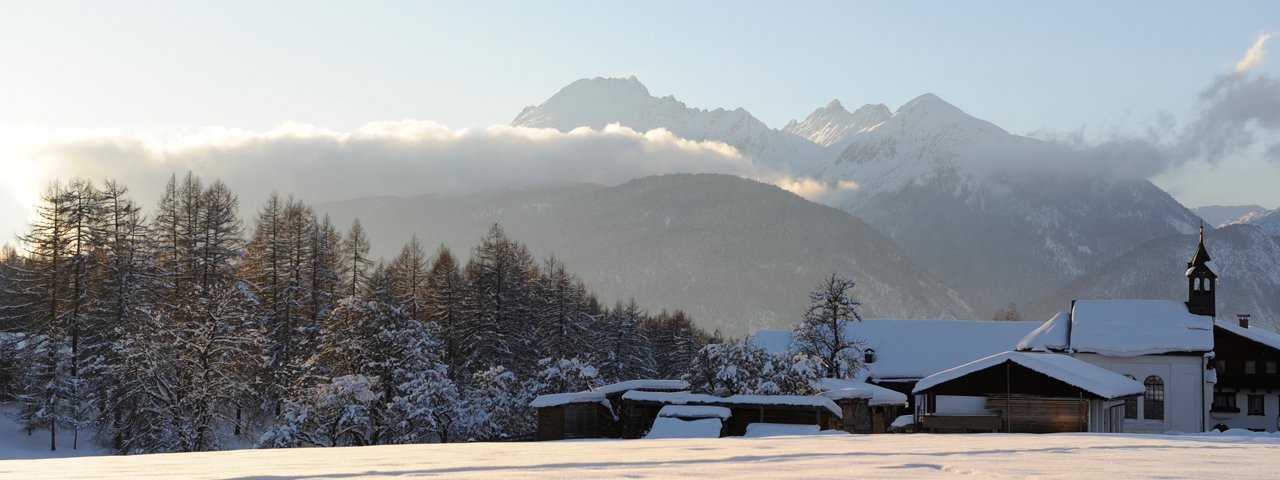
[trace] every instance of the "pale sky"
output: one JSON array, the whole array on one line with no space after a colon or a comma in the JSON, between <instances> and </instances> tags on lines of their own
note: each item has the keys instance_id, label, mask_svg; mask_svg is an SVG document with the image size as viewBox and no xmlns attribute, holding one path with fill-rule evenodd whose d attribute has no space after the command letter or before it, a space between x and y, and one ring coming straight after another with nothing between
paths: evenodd
<instances>
[{"instance_id":1,"label":"pale sky","mask_svg":"<svg viewBox=\"0 0 1280 480\"><path fill-rule=\"evenodd\" d=\"M274 2L0 1L0 129L31 144L24 132L66 128L136 130L204 129L215 127L265 133L290 121L348 133L374 122L410 119L436 122L455 129L509 123L524 106L538 104L578 77L637 75L656 96L673 95L695 108L743 107L777 129L838 97L850 109L865 103L885 103L892 108L930 91L972 114L1020 135L1034 132L1083 133L1089 139L1163 128L1165 117L1182 126L1196 117L1197 95L1222 75L1231 73L1260 35L1280 30L1280 2L877 2L486 2ZM1214 166L1193 163L1152 179L1188 206L1216 203L1254 203L1280 208L1280 167L1257 150L1222 159ZM0 148L1 189L39 175L18 176L39 161ZM1252 75L1280 76L1278 53L1251 66ZM0 234L20 214L0 204ZM25 185L20 198L41 187Z\"/></svg>"}]
</instances>

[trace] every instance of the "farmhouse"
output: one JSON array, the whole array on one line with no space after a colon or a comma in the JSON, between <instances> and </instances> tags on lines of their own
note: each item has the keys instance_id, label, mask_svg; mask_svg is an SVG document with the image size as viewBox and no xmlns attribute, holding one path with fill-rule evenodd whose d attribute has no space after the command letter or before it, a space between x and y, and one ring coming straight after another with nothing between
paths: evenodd
<instances>
[{"instance_id":1,"label":"farmhouse","mask_svg":"<svg viewBox=\"0 0 1280 480\"><path fill-rule=\"evenodd\" d=\"M1250 328L1248 316L1241 315L1236 322L1218 320L1214 325L1215 358L1214 364L1217 380L1214 386L1209 418L1210 426L1222 425L1226 427L1275 432L1280 422L1280 373L1276 367L1280 359L1280 334L1256 328Z\"/></svg>"}]
</instances>

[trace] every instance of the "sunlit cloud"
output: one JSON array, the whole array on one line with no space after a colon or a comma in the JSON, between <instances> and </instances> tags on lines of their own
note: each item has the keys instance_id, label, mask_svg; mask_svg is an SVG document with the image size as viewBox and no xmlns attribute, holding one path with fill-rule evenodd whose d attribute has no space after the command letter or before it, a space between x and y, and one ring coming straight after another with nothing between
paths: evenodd
<instances>
[{"instance_id":1,"label":"sunlit cloud","mask_svg":"<svg viewBox=\"0 0 1280 480\"><path fill-rule=\"evenodd\" d=\"M1234 71L1237 75L1243 74L1262 62L1265 55L1265 43L1274 35L1271 33L1264 33L1259 35L1255 41L1247 51L1244 57L1239 60L1235 66Z\"/></svg>"},{"instance_id":2,"label":"sunlit cloud","mask_svg":"<svg viewBox=\"0 0 1280 480\"><path fill-rule=\"evenodd\" d=\"M27 220L42 187L57 178L117 179L130 187L136 200L147 207L155 203L168 176L191 171L208 179L224 179L241 198L241 210L253 212L271 191L292 195L313 203L375 195L459 194L518 185L532 186L575 183L616 184L644 176L671 173L721 173L765 180L777 175L760 169L733 147L721 142L688 140L661 128L642 132L614 124L599 129L579 128L566 133L551 129L503 126L454 130L434 122L407 120L370 123L348 133L292 122L264 132L225 128L129 130L17 127L0 130L0 166L6 173L0 184L0 205L0 234L18 231Z\"/></svg>"}]
</instances>

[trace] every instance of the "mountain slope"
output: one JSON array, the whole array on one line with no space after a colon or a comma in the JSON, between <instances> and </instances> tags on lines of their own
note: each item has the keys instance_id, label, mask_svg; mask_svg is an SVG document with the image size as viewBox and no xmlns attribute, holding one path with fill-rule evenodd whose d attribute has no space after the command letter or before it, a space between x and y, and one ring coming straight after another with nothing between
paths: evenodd
<instances>
[{"instance_id":1,"label":"mountain slope","mask_svg":"<svg viewBox=\"0 0 1280 480\"><path fill-rule=\"evenodd\" d=\"M1265 211L1266 209L1259 205L1208 205L1199 207L1191 208L1192 211L1205 220L1206 223L1212 226L1222 226L1250 213Z\"/></svg>"},{"instance_id":2,"label":"mountain slope","mask_svg":"<svg viewBox=\"0 0 1280 480\"><path fill-rule=\"evenodd\" d=\"M1067 308L1071 299L1103 299L1126 298L1186 300L1187 285L1184 273L1187 263L1195 253L1197 242L1196 234L1182 234L1152 240L1082 276L1060 290L1038 302L1026 311L1043 318ZM1280 239L1267 235L1253 225L1233 225L1205 233L1206 246L1218 269L1217 298L1217 317L1230 319L1240 313L1252 314L1254 324L1273 330L1280 329L1280 269Z\"/></svg>"},{"instance_id":3,"label":"mountain slope","mask_svg":"<svg viewBox=\"0 0 1280 480\"><path fill-rule=\"evenodd\" d=\"M1075 166L1079 153L1059 145L1013 135L990 123L970 116L930 93L906 103L886 121L855 136L849 146L834 159L810 172L825 181L852 180L862 187L845 201L844 208L888 235L934 277L955 288L983 317L1010 302L1025 302L1061 288L1073 279L1153 238L1194 231L1200 219L1147 180L1115 178Z\"/></svg>"},{"instance_id":4,"label":"mountain slope","mask_svg":"<svg viewBox=\"0 0 1280 480\"><path fill-rule=\"evenodd\" d=\"M1256 226L1268 235L1276 236L1280 236L1280 208L1273 210L1265 210L1249 213L1229 222L1224 225L1228 225L1247 224Z\"/></svg>"},{"instance_id":5,"label":"mountain slope","mask_svg":"<svg viewBox=\"0 0 1280 480\"><path fill-rule=\"evenodd\" d=\"M892 116L892 112L883 104L867 104L853 112L848 112L838 100L833 100L826 106L815 110L802 121L793 120L786 125L783 130L806 138L823 147L832 147L841 149L857 134L883 122Z\"/></svg>"},{"instance_id":6,"label":"mountain slope","mask_svg":"<svg viewBox=\"0 0 1280 480\"><path fill-rule=\"evenodd\" d=\"M641 131L664 127L680 137L692 140L713 140L727 143L755 161L778 169L805 168L819 161L824 154L821 147L798 135L770 128L743 108L706 110L691 108L671 96L659 98L652 96L644 85L633 76L628 78L595 78L578 80L565 87L540 105L527 107L512 121L511 126L553 128L566 132L579 127L601 128L613 122Z\"/></svg>"},{"instance_id":7,"label":"mountain slope","mask_svg":"<svg viewBox=\"0 0 1280 480\"><path fill-rule=\"evenodd\" d=\"M855 295L865 303L863 314L891 317L970 318L974 312L951 290L924 274L894 243L858 219L836 209L818 205L770 185L724 175L673 175L643 178L614 187L574 186L480 194L457 198L419 197L404 199L380 198L317 205L318 210L328 212L343 226L358 215L382 255L390 255L415 232L425 244L448 243L462 258L488 226L497 222L540 257L552 252L608 302L634 297L648 308L683 308L702 325L737 337L762 328L791 328L808 304L807 292L831 271L857 279Z\"/></svg>"}]
</instances>

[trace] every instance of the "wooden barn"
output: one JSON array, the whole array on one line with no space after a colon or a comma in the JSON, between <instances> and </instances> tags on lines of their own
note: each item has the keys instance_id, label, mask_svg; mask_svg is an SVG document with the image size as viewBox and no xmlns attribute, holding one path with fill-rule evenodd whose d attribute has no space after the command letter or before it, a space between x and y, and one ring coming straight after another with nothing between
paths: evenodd
<instances>
[{"instance_id":1,"label":"wooden barn","mask_svg":"<svg viewBox=\"0 0 1280 480\"><path fill-rule=\"evenodd\" d=\"M722 407L729 409L730 416L724 420L723 435L728 436L743 436L747 431L747 425L755 423L814 425L822 429L843 429L841 409L833 400L820 396L778 395L738 395L727 397L681 392L674 393L630 391L622 396L623 427L623 438L642 438L653 425L663 407L671 405L698 405Z\"/></svg>"},{"instance_id":2,"label":"wooden barn","mask_svg":"<svg viewBox=\"0 0 1280 480\"><path fill-rule=\"evenodd\" d=\"M680 391L688 388L688 383L682 380L635 380L602 386L590 391L548 394L537 397L530 404L537 416L537 431L534 438L539 441L590 438L620 438L625 428L620 412L622 395L630 391L669 392Z\"/></svg>"},{"instance_id":3,"label":"wooden barn","mask_svg":"<svg viewBox=\"0 0 1280 480\"><path fill-rule=\"evenodd\" d=\"M1145 391L1144 385L1132 379L1067 355L1046 353L1004 352L941 372L921 380L913 391L917 395L916 426L920 432L999 432L1022 433L1084 432L1122 432L1124 428L1124 407L1126 399L1135 398Z\"/></svg>"}]
</instances>

